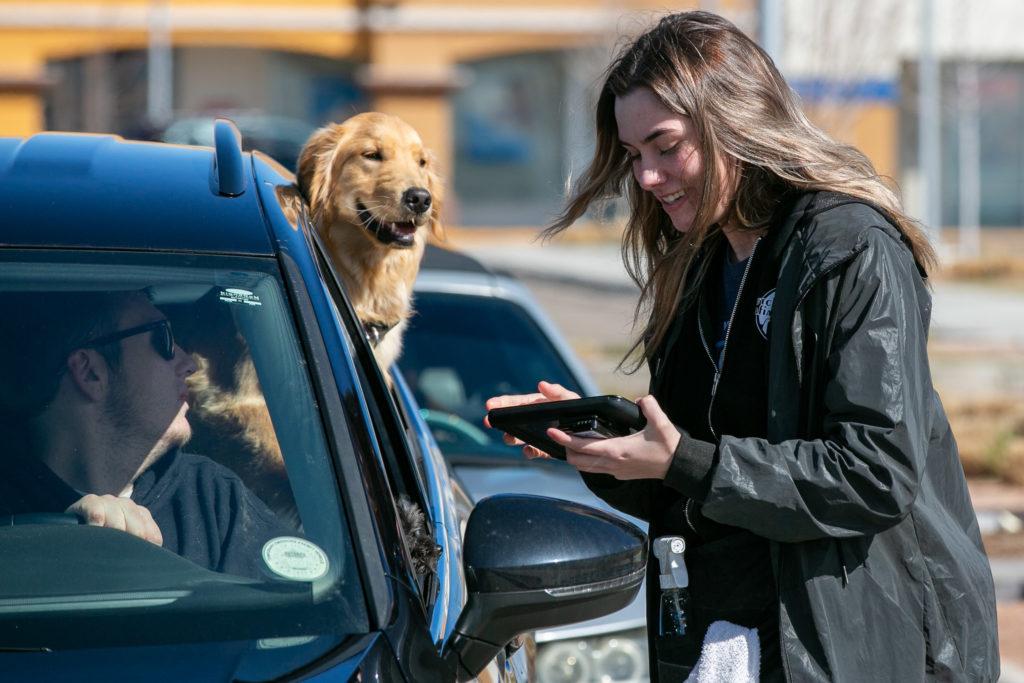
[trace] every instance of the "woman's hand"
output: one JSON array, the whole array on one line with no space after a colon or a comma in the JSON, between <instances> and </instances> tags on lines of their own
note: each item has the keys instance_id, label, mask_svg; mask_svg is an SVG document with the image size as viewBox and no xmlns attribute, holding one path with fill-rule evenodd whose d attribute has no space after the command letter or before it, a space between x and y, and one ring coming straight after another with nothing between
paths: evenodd
<instances>
[{"instance_id":1,"label":"woman's hand","mask_svg":"<svg viewBox=\"0 0 1024 683\"><path fill-rule=\"evenodd\" d=\"M679 432L662 410L654 397L649 395L636 401L647 420L647 425L642 431L623 437L603 439L593 439L574 436L553 428L547 430L548 437L566 448L568 462L582 472L609 474L620 480L647 479L664 479L680 439Z\"/></svg>"},{"instance_id":2,"label":"woman's hand","mask_svg":"<svg viewBox=\"0 0 1024 683\"><path fill-rule=\"evenodd\" d=\"M486 401L485 406L488 411L499 408L545 402L576 399L581 398L578 394L559 385L540 380L537 393L517 395L505 395L493 397ZM524 445L523 451L526 458L551 458L548 454L515 438L507 433L503 435L504 442L509 445ZM484 424L490 429L491 425L485 415Z\"/></svg>"}]
</instances>

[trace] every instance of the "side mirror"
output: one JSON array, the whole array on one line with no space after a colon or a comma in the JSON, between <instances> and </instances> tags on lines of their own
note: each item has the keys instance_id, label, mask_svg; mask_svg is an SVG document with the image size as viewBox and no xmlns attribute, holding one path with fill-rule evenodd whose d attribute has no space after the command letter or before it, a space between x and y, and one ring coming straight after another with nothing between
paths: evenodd
<instances>
[{"instance_id":1,"label":"side mirror","mask_svg":"<svg viewBox=\"0 0 1024 683\"><path fill-rule=\"evenodd\" d=\"M646 535L632 524L601 511L567 501L536 496L498 495L479 501L470 516L465 534L463 559L469 592L468 600L445 650L445 657L455 662L460 682L474 678L518 633L595 618L614 612L631 602L643 582L646 566Z\"/></svg>"}]
</instances>

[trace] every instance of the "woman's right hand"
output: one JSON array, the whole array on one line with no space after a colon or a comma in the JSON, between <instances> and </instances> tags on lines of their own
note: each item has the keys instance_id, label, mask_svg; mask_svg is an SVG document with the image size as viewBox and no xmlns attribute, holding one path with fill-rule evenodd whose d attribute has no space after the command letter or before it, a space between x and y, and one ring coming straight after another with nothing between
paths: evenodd
<instances>
[{"instance_id":1,"label":"woman's right hand","mask_svg":"<svg viewBox=\"0 0 1024 683\"><path fill-rule=\"evenodd\" d=\"M488 411L499 408L545 402L576 399L581 398L578 394L558 384L539 381L537 393L514 395L505 395L493 397L486 401L485 406ZM523 452L527 458L551 458L548 454L506 433L503 437L504 442L509 445L524 445ZM485 426L492 427L485 415L484 422Z\"/></svg>"}]
</instances>

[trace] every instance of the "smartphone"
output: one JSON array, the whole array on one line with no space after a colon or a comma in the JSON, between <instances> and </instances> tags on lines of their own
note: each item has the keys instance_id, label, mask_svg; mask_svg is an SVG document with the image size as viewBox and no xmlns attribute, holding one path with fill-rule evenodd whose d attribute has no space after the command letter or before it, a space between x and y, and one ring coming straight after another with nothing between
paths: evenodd
<instances>
[{"instance_id":1,"label":"smartphone","mask_svg":"<svg viewBox=\"0 0 1024 683\"><path fill-rule=\"evenodd\" d=\"M647 422L638 406L633 402L620 396L607 395L570 400L547 402L489 410L488 419L491 426L510 434L556 458L565 459L566 455L564 448L547 437L546 430L552 427L586 438L610 438L628 435L644 428Z\"/></svg>"}]
</instances>

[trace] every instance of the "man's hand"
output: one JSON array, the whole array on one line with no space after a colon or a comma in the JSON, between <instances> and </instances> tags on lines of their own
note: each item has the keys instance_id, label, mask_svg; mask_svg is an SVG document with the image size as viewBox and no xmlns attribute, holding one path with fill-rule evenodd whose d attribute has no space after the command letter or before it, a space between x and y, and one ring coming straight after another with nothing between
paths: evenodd
<instances>
[{"instance_id":1,"label":"man's hand","mask_svg":"<svg viewBox=\"0 0 1024 683\"><path fill-rule=\"evenodd\" d=\"M130 498L113 496L109 494L103 495L87 494L69 507L65 512L77 515L89 525L105 527L121 530L158 545L162 545L162 534L148 509L133 502Z\"/></svg>"},{"instance_id":2,"label":"man's hand","mask_svg":"<svg viewBox=\"0 0 1024 683\"><path fill-rule=\"evenodd\" d=\"M537 393L517 395L505 395L493 397L486 401L485 406L488 411L492 409L552 401L569 400L581 398L578 394L565 388L561 385L540 380ZM523 451L526 458L551 458L548 454L515 438L507 433L502 436L505 443L512 446L519 445L524 445ZM485 415L484 425L490 428L490 424Z\"/></svg>"},{"instance_id":3,"label":"man's hand","mask_svg":"<svg viewBox=\"0 0 1024 683\"><path fill-rule=\"evenodd\" d=\"M604 439L593 439L574 436L553 428L547 430L548 437L566 448L568 462L582 472L610 474L618 480L649 479L664 479L680 439L679 432L662 410L654 397L648 395L636 401L647 420L647 425L642 431L622 437Z\"/></svg>"}]
</instances>

